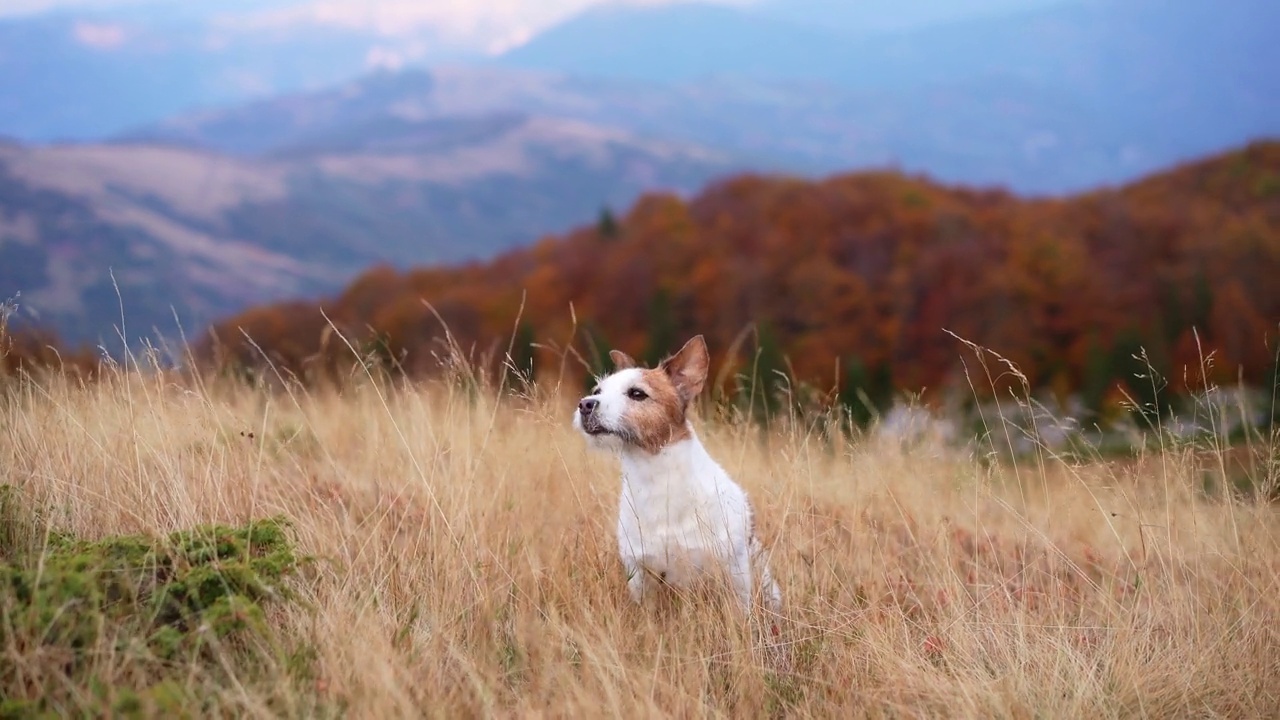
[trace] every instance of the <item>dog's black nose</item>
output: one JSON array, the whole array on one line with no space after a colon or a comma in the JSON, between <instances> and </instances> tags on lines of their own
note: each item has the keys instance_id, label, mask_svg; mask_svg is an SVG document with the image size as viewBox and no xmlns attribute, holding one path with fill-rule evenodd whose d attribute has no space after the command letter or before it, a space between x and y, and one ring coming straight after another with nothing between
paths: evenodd
<instances>
[{"instance_id":1,"label":"dog's black nose","mask_svg":"<svg viewBox=\"0 0 1280 720\"><path fill-rule=\"evenodd\" d=\"M588 416L592 414L598 405L598 400L591 398L586 398L581 400L580 401L578 407L582 416Z\"/></svg>"}]
</instances>

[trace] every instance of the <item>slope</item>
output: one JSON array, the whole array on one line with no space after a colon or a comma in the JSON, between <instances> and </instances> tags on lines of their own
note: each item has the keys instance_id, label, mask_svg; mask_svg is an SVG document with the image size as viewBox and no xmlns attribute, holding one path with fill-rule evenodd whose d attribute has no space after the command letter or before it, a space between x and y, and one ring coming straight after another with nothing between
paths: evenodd
<instances>
[{"instance_id":1,"label":"slope","mask_svg":"<svg viewBox=\"0 0 1280 720\"><path fill-rule=\"evenodd\" d=\"M853 383L968 395L962 347L946 330L996 351L1017 364L1034 390L1078 394L1093 411L1116 402L1115 383L1123 379L1138 401L1154 403L1150 382L1133 384L1135 373L1150 373L1133 359L1142 349L1174 394L1202 388L1205 382L1268 385L1276 380L1274 337L1280 313L1280 143L1259 143L1213 158L1202 159L1116 190L1099 191L1060 200L1021 200L1004 193L950 187L894 173L848 174L817 182L741 176L715 183L689 202L661 194L646 195L614 226L585 227L477 265L399 272L381 267L363 275L339 295L299 308L262 307L218 323L208 358L253 365L258 355L238 339L242 329L271 351L280 365L304 377L342 359L322 353L320 306L359 342L374 343L408 373L436 372L447 323L451 342L495 369L520 321L515 357L555 375L562 370L555 348L570 345L598 371L602 349L618 347L638 357L656 358L689 334L706 333L718 365L750 374L760 352L755 377L772 386L776 371L787 370L821 390ZM748 340L735 356L730 352L746 331ZM998 383L1018 382L1005 372Z\"/></svg>"},{"instance_id":2,"label":"slope","mask_svg":"<svg viewBox=\"0 0 1280 720\"><path fill-rule=\"evenodd\" d=\"M693 147L644 141L608 128L553 118L501 114L449 120L359 125L314 138L268 157L234 157L169 145L145 144L5 146L0 150L0 297L22 294L22 305L73 341L110 339L122 313L136 334L150 335L156 325L172 336L174 308L189 332L246 304L332 290L357 270L383 260L402 266L482 258L599 212L603 206L624 206L645 188L662 187L690 190L729 168L719 157ZM124 308L115 296L119 283Z\"/></svg>"}]
</instances>

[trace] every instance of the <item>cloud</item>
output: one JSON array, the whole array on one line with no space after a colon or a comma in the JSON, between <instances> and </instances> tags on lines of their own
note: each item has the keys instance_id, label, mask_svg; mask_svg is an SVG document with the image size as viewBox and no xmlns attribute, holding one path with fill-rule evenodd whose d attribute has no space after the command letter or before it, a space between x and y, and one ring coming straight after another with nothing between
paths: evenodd
<instances>
[{"instance_id":1,"label":"cloud","mask_svg":"<svg viewBox=\"0 0 1280 720\"><path fill-rule=\"evenodd\" d=\"M366 66L371 69L377 69L398 70L406 64L407 58L405 53L398 49L381 46L375 46L368 51L365 60Z\"/></svg>"},{"instance_id":2,"label":"cloud","mask_svg":"<svg viewBox=\"0 0 1280 720\"><path fill-rule=\"evenodd\" d=\"M124 44L127 38L127 31L122 25L109 23L98 23L79 21L72 26L72 35L79 44L98 50L113 50Z\"/></svg>"},{"instance_id":3,"label":"cloud","mask_svg":"<svg viewBox=\"0 0 1280 720\"><path fill-rule=\"evenodd\" d=\"M526 42L539 32L593 6L608 5L661 5L689 0L309 0L296 5L222 17L224 22L261 29L278 29L309 25L337 27L374 33L383 37L412 36L428 31L445 42L496 54ZM708 0L719 4L750 5L760 0Z\"/></svg>"},{"instance_id":4,"label":"cloud","mask_svg":"<svg viewBox=\"0 0 1280 720\"><path fill-rule=\"evenodd\" d=\"M227 25L256 29L279 29L310 25L334 27L368 32L385 37L409 36L428 31L446 41L481 48L501 47L528 37L533 33L588 7L608 0L432 0L317 0L296 6L223 16L221 22Z\"/></svg>"},{"instance_id":5,"label":"cloud","mask_svg":"<svg viewBox=\"0 0 1280 720\"><path fill-rule=\"evenodd\" d=\"M218 32L268 31L328 27L366 32L388 39L421 37L425 34L451 45L495 54L522 44L541 31L592 6L628 4L657 5L690 0L262 0L261 4L239 1L229 4L224 0L180 0L206 13ZM0 0L0 16L27 14L56 9L101 9L114 6L145 6L146 0ZM96 26L87 30L85 44L116 42L111 32ZM709 0L717 3L744 5L761 0ZM385 63L386 57L372 60Z\"/></svg>"},{"instance_id":6,"label":"cloud","mask_svg":"<svg viewBox=\"0 0 1280 720\"><path fill-rule=\"evenodd\" d=\"M0 4L0 18L16 16L30 15L57 9L94 9L138 4L139 0L3 0Z\"/></svg>"}]
</instances>

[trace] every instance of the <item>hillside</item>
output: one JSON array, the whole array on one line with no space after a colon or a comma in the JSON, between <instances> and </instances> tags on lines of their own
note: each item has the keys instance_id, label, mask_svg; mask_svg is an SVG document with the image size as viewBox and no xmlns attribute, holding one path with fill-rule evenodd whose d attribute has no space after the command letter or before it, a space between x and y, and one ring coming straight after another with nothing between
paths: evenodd
<instances>
[{"instance_id":1,"label":"hillside","mask_svg":"<svg viewBox=\"0 0 1280 720\"><path fill-rule=\"evenodd\" d=\"M23 307L73 342L113 341L123 311L132 339L159 330L173 338L175 311L187 332L198 332L208 321L255 303L335 291L358 270L380 261L406 266L486 257L598 213L604 205L625 206L644 190L657 187L691 190L730 167L718 157L695 147L647 141L619 131L575 121L507 113L437 120L385 119L335 126L331 132L312 134L266 157L237 157L171 145L124 143L102 145L0 146L0 301L20 293Z\"/></svg>"},{"instance_id":2,"label":"hillside","mask_svg":"<svg viewBox=\"0 0 1280 720\"><path fill-rule=\"evenodd\" d=\"M530 350L532 340L554 347L571 342L585 358L599 358L600 346L654 358L683 336L705 332L719 366L743 330L759 330L736 357L739 370L754 347L763 353L758 376L768 378L787 361L797 377L824 390L834 385L933 391L965 389L961 346L946 330L989 348L1017 363L1034 388L1077 394L1094 410L1114 400L1114 382L1140 371L1132 357L1142 346L1175 393L1201 386L1200 353L1213 353L1209 381L1274 383L1277 322L1280 318L1280 144L1273 141L1206 159L1119 188L1058 200L1021 200L1001 192L955 188L892 173L849 174L815 182L740 176L714 184L688 203L670 195L648 194L615 223L585 227L480 264L403 272L377 267L321 303L259 308L217 324L205 356L255 365L260 359L237 338L243 329L267 350L277 366L305 377L341 360L336 342L321 346L326 333L318 306L358 341L412 374L434 370L444 335L437 312L462 348L491 363L500 359L516 327L517 357L555 373L546 352ZM1130 393L1141 401L1151 392L1131 384Z\"/></svg>"},{"instance_id":3,"label":"hillside","mask_svg":"<svg viewBox=\"0 0 1280 720\"><path fill-rule=\"evenodd\" d=\"M1088 118L1037 95L1027 87L971 88L921 93L905 100L883 92L856 94L819 83L738 79L673 85L493 67L441 67L432 69L374 73L356 81L320 91L293 94L232 107L183 115L120 134L121 141L175 144L243 155L270 154L328 135L395 122L450 121L492 115L523 114L554 117L610 127L645 138L703 147L733 159L742 167L805 173L824 173L893 163L899 153L932 165L931 173L1030 189L1055 188L1074 183L1095 184L1113 176L1120 168L1119 160L1104 153L1089 154ZM1058 144L1026 150L1048 128L1054 129ZM1012 106L999 123L984 126L991 106ZM967 135L963 145L952 141L958 131Z\"/></svg>"},{"instance_id":4,"label":"hillside","mask_svg":"<svg viewBox=\"0 0 1280 720\"><path fill-rule=\"evenodd\" d=\"M743 613L717 586L686 592L660 587L638 606L629 599L616 533L620 480L617 460L590 449L568 420L575 388L513 401L488 388L441 382L274 395L225 379L116 371L84 386L60 378L0 379L0 606L5 613L0 695L8 717L414 717L805 718L1280 718L1275 662L1280 644L1280 519L1273 443L1240 454L1207 444L1178 443L1119 463L1043 455L1010 463L991 460L986 442L969 451L932 440L907 444L890 435L821 434L807 424L756 425L702 414L694 419L699 441L749 495L764 556L785 593L782 613Z\"/></svg>"}]
</instances>

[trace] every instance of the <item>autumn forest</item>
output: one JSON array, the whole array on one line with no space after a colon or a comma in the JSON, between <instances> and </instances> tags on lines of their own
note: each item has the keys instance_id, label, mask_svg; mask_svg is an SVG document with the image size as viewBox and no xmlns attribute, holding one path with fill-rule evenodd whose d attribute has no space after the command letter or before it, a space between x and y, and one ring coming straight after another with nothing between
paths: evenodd
<instances>
[{"instance_id":1,"label":"autumn forest","mask_svg":"<svg viewBox=\"0 0 1280 720\"><path fill-rule=\"evenodd\" d=\"M854 404L884 406L894 392L921 393L922 398L999 391L1000 382L1023 383L1012 373L984 390L966 379L967 341L997 353L1017 367L1034 393L1078 397L1088 412L1102 413L1129 397L1152 403L1218 384L1275 387L1280 291L1280 142L1261 142L1120 187L1065 198L1027 199L996 190L949 187L895 172L863 172L814 181L745 175L723 179L689 200L658 193L645 196L625 213L604 212L591 224L481 263L400 271L386 266L368 269L336 297L258 307L218 323L197 344L197 359L222 368L264 369L311 383L348 377L356 355L411 377L436 372L452 348L477 366L541 376L563 372L564 358L572 357L579 378L607 368L610 347L654 362L695 332L706 334L721 380L716 389L730 393L754 378L756 386L802 387ZM10 368L23 355L11 351Z\"/></svg>"}]
</instances>

